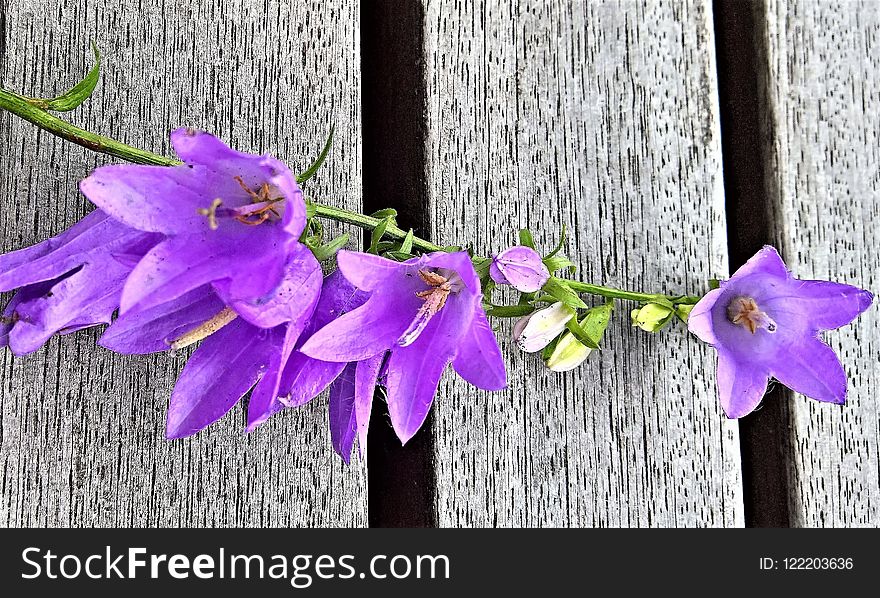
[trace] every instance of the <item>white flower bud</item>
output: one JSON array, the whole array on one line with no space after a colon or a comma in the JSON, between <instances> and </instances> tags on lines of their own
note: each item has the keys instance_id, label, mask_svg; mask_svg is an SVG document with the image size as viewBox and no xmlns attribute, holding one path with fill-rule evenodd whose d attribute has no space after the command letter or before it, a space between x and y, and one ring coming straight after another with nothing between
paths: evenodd
<instances>
[{"instance_id":1,"label":"white flower bud","mask_svg":"<svg viewBox=\"0 0 880 598\"><path fill-rule=\"evenodd\" d=\"M539 352L564 331L567 323L575 314L574 310L558 301L551 306L538 311L518 322L514 329L514 336L520 349L529 353Z\"/></svg>"},{"instance_id":2,"label":"white flower bud","mask_svg":"<svg viewBox=\"0 0 880 598\"><path fill-rule=\"evenodd\" d=\"M552 371L557 372L565 372L575 368L585 361L593 350L580 342L570 333L566 333L559 341L554 349L552 354L546 362L546 366Z\"/></svg>"}]
</instances>

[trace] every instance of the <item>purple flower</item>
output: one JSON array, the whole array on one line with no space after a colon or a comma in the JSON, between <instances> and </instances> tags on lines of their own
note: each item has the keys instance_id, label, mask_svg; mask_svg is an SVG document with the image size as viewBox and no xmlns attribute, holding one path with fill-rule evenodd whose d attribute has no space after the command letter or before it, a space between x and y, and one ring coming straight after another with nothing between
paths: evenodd
<instances>
[{"instance_id":1,"label":"purple flower","mask_svg":"<svg viewBox=\"0 0 880 598\"><path fill-rule=\"evenodd\" d=\"M528 293L535 292L541 289L550 277L550 273L539 254L535 250L525 246L514 246L494 256L490 266L490 277L499 285L510 285L521 292Z\"/></svg>"},{"instance_id":2,"label":"purple flower","mask_svg":"<svg viewBox=\"0 0 880 598\"><path fill-rule=\"evenodd\" d=\"M691 311L688 320L689 330L716 348L718 356L717 376L720 402L728 417L737 418L749 413L757 407L766 391L769 377L773 377L791 389L816 400L841 404L845 401L847 382L845 373L833 350L820 340L818 331L834 329L849 323L872 304L873 296L867 290L833 282L794 279L773 247L766 246L717 289L710 291Z\"/></svg>"},{"instance_id":3,"label":"purple flower","mask_svg":"<svg viewBox=\"0 0 880 598\"><path fill-rule=\"evenodd\" d=\"M211 135L189 129L178 129L171 134L172 145L185 164L177 167L114 165L99 168L81 183L81 190L89 199L113 218L138 231L161 233L165 238L140 260L128 277L121 296L120 311L123 315L133 309L146 310L176 299L209 283L223 301L245 319L259 327L270 328L282 323L298 310L288 305L268 310L265 303L276 296L284 279L290 256L295 255L305 269L314 270L320 268L314 258L308 259L298 241L306 222L305 205L295 178L283 163L269 156L258 156L233 151Z\"/></svg>"},{"instance_id":4,"label":"purple flower","mask_svg":"<svg viewBox=\"0 0 880 598\"><path fill-rule=\"evenodd\" d=\"M353 382L340 390L340 406L335 421L340 430L340 447L348 444L352 408L358 425L364 421L357 410L366 411L366 390L358 402L358 384L371 391L382 369L386 371L385 382L392 425L402 442L408 441L422 425L430 408L442 374L449 362L461 377L482 389L497 390L506 387L506 374L498 345L481 305L480 282L467 253L432 253L400 263L374 255L343 251L338 254L338 266L344 277L358 289L371 294L365 303L324 326L309 338L299 350L308 357L328 362L356 363Z\"/></svg>"},{"instance_id":5,"label":"purple flower","mask_svg":"<svg viewBox=\"0 0 880 598\"><path fill-rule=\"evenodd\" d=\"M114 220L99 210L88 215L62 234L33 246L0 256L0 291L19 289L4 311L0 325L0 346L9 346L14 354L20 355L34 352L56 333L65 334L91 326L109 323L114 311L118 308L124 282L138 261L162 239L160 234L142 232Z\"/></svg>"},{"instance_id":6,"label":"purple flower","mask_svg":"<svg viewBox=\"0 0 880 598\"><path fill-rule=\"evenodd\" d=\"M116 352L128 354L150 353L184 346L198 341L202 342L188 361L173 390L167 418L167 438L180 438L194 434L222 417L253 387L248 407L248 431L263 422L274 412L272 408L280 391L282 373L302 332L308 324L321 290L322 270L309 267L314 258L306 247L302 246L288 260L284 277L275 294L265 300L261 307L268 318L284 322L271 328L258 327L228 308L210 285L203 285L172 300L151 308L128 312L117 318L100 339L99 344Z\"/></svg>"}]
</instances>

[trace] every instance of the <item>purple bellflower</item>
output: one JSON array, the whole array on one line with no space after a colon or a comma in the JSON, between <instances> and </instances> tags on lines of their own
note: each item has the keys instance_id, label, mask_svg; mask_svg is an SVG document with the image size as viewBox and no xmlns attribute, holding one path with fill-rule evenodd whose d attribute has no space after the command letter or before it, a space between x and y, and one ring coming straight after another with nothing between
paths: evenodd
<instances>
[{"instance_id":1,"label":"purple bellflower","mask_svg":"<svg viewBox=\"0 0 880 598\"><path fill-rule=\"evenodd\" d=\"M259 327L270 328L285 322L291 306L267 309L266 304L284 284L290 257L313 271L320 267L298 240L306 224L305 204L294 176L283 163L271 157L240 153L229 148L213 136L190 129L177 129L171 135L172 146L185 164L175 167L131 165L111 165L97 169L79 185L85 196L113 218L139 231L163 234L164 239L140 260L128 277L121 296L120 315L134 310L146 310L176 299L209 283L219 297L242 318ZM302 299L302 306L309 303L311 297Z\"/></svg>"},{"instance_id":2,"label":"purple bellflower","mask_svg":"<svg viewBox=\"0 0 880 598\"><path fill-rule=\"evenodd\" d=\"M114 311L118 308L124 282L139 260L163 238L159 234L142 232L116 221L99 210L91 213L63 233L36 245L0 256L0 291L19 289L6 307L0 320L0 347L9 346L14 355L23 355L37 350L55 333L65 334L89 327L110 322Z\"/></svg>"},{"instance_id":3,"label":"purple bellflower","mask_svg":"<svg viewBox=\"0 0 880 598\"><path fill-rule=\"evenodd\" d=\"M490 275L493 281L500 285L509 285L521 292L528 293L535 292L541 289L550 277L549 270L538 253L532 248L525 246L514 246L494 256L490 266Z\"/></svg>"},{"instance_id":4,"label":"purple bellflower","mask_svg":"<svg viewBox=\"0 0 880 598\"><path fill-rule=\"evenodd\" d=\"M322 279L321 268L311 251L298 241L306 222L304 199L292 173L277 159L234 152L210 135L182 128L172 134L172 143L185 164L178 167L116 165L99 168L80 184L83 192L99 208L63 234L38 245L0 257L0 290L20 289L5 310L0 326L0 342L18 354L34 351L52 334L110 322L114 311L120 314L104 333L98 344L122 354L141 354L180 348L202 341L186 365L174 389L168 413L167 434L171 439L193 434L223 416L253 386L248 412L249 428L266 419L278 394L283 370L318 301Z\"/></svg>"},{"instance_id":5,"label":"purple bellflower","mask_svg":"<svg viewBox=\"0 0 880 598\"><path fill-rule=\"evenodd\" d=\"M691 311L688 320L689 331L716 348L718 360L717 375L720 402L728 417L737 418L748 414L758 406L772 377L793 390L816 400L841 404L845 401L847 382L845 373L833 350L820 340L818 331L835 329L851 322L872 304L873 294L856 287L833 282L795 279L791 274L774 248L766 245L728 280L702 298Z\"/></svg>"},{"instance_id":6,"label":"purple bellflower","mask_svg":"<svg viewBox=\"0 0 880 598\"><path fill-rule=\"evenodd\" d=\"M369 254L341 251L338 255L338 267L344 277L356 288L370 295L366 302L324 326L305 341L300 350L304 355L321 361L347 363L341 375L337 408L331 408L331 430L337 426L338 450L350 447L354 426L360 433L369 415L367 400L379 377L384 379L392 425L401 441L406 443L423 424L434 398L442 373L450 363L458 374L468 382L486 390L498 390L506 387L506 373L498 345L481 304L480 281L466 252L448 253L438 252L399 262Z\"/></svg>"}]
</instances>

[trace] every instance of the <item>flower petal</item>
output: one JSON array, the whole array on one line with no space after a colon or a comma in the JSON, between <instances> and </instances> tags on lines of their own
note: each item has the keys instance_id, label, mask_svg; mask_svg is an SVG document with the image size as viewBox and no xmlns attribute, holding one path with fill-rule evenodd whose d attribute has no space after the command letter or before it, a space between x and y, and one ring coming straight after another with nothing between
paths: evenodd
<instances>
[{"instance_id":1,"label":"flower petal","mask_svg":"<svg viewBox=\"0 0 880 598\"><path fill-rule=\"evenodd\" d=\"M224 304L209 285L204 285L173 300L139 312L129 312L117 318L105 331L98 342L99 345L121 354L145 354L169 350L171 342L207 321L224 309Z\"/></svg>"},{"instance_id":2,"label":"flower petal","mask_svg":"<svg viewBox=\"0 0 880 598\"><path fill-rule=\"evenodd\" d=\"M346 366L341 374L330 386L329 413L331 440L334 449L342 458L347 465L350 461L350 456L356 434L355 397L355 379L356 363L351 363Z\"/></svg>"},{"instance_id":3,"label":"flower petal","mask_svg":"<svg viewBox=\"0 0 880 598\"><path fill-rule=\"evenodd\" d=\"M382 353L363 361L358 362L355 375L355 411L359 450L361 457L366 456L368 431L373 400L379 374L385 360L386 355Z\"/></svg>"},{"instance_id":4,"label":"flower petal","mask_svg":"<svg viewBox=\"0 0 880 598\"><path fill-rule=\"evenodd\" d=\"M790 346L783 356L770 363L770 374L787 387L810 398L820 401L841 404L845 402L847 387L847 378L844 370L834 351L819 339L811 338L799 346Z\"/></svg>"},{"instance_id":5,"label":"flower petal","mask_svg":"<svg viewBox=\"0 0 880 598\"><path fill-rule=\"evenodd\" d=\"M252 233L241 238L215 235L181 235L169 238L150 250L132 271L123 291L120 312L124 313L136 307L140 311L174 299L205 284L223 280L224 282L215 286L226 302L258 300L279 286L283 276L289 247L287 235L276 226L248 227Z\"/></svg>"},{"instance_id":6,"label":"flower petal","mask_svg":"<svg viewBox=\"0 0 880 598\"><path fill-rule=\"evenodd\" d=\"M714 345L718 344L718 339L714 330L714 308L718 300L724 292L721 288L709 291L705 296L703 296L690 312L687 323L689 331L694 334L701 340L709 344Z\"/></svg>"},{"instance_id":7,"label":"flower petal","mask_svg":"<svg viewBox=\"0 0 880 598\"><path fill-rule=\"evenodd\" d=\"M226 291L228 278L213 284L219 293L239 315L254 325L264 328L270 328L289 321L300 320L307 321L312 314L320 294L323 277L321 267L310 250L305 245L297 243L293 248L285 269L285 274L278 286L265 295L255 299L237 301L231 300Z\"/></svg>"},{"instance_id":8,"label":"flower petal","mask_svg":"<svg viewBox=\"0 0 880 598\"><path fill-rule=\"evenodd\" d=\"M465 285L469 295L472 297L476 297L482 294L479 277L474 268L469 254L464 251L450 253L444 252L437 252L428 254L422 258L425 267L448 269L456 272L461 278Z\"/></svg>"},{"instance_id":9,"label":"flower petal","mask_svg":"<svg viewBox=\"0 0 880 598\"><path fill-rule=\"evenodd\" d=\"M724 411L729 418L740 418L752 412L760 403L766 392L769 376L763 368L750 364L740 363L724 350L719 350L717 357L717 382L719 398Z\"/></svg>"},{"instance_id":10,"label":"flower petal","mask_svg":"<svg viewBox=\"0 0 880 598\"><path fill-rule=\"evenodd\" d=\"M272 352L276 350L282 339L278 329L265 330L253 326L242 319L238 318L204 340L188 361L175 386L168 409L166 434L168 438L182 438L196 433L225 415L257 381L269 362Z\"/></svg>"},{"instance_id":11,"label":"flower petal","mask_svg":"<svg viewBox=\"0 0 880 598\"><path fill-rule=\"evenodd\" d=\"M830 330L846 325L871 306L874 296L868 291L849 285L826 281L792 279L790 285L790 291L796 297L782 296L767 302L768 309L777 306L782 310L794 311L802 318L819 330Z\"/></svg>"},{"instance_id":12,"label":"flower petal","mask_svg":"<svg viewBox=\"0 0 880 598\"><path fill-rule=\"evenodd\" d=\"M306 323L307 319L299 319L273 329L270 338L274 340L278 339L283 329L283 339L277 347L271 352L266 371L252 392L248 405L248 421L246 431L250 432L263 423L272 415L281 410L284 406L278 399L283 370Z\"/></svg>"},{"instance_id":13,"label":"flower petal","mask_svg":"<svg viewBox=\"0 0 880 598\"><path fill-rule=\"evenodd\" d=\"M505 364L495 336L490 326L485 313L481 307L477 307L474 313L473 321L466 331L458 347L458 353L453 362L453 368L463 379L477 387L487 390L501 390L507 386Z\"/></svg>"},{"instance_id":14,"label":"flower petal","mask_svg":"<svg viewBox=\"0 0 880 598\"><path fill-rule=\"evenodd\" d=\"M386 385L388 393L388 407L392 425L402 443L406 443L418 431L428 414L442 374L449 362L454 358L459 345L473 317L473 307L470 301L456 301L451 297L445 307L433 318L424 331L410 346L394 348L389 359Z\"/></svg>"},{"instance_id":15,"label":"flower petal","mask_svg":"<svg viewBox=\"0 0 880 598\"><path fill-rule=\"evenodd\" d=\"M549 279L550 274L540 255L532 248L525 246L514 246L493 257L490 267L490 275L496 283L510 285L522 292L529 293L539 291Z\"/></svg>"},{"instance_id":16,"label":"flower petal","mask_svg":"<svg viewBox=\"0 0 880 598\"><path fill-rule=\"evenodd\" d=\"M32 246L0 256L0 291L7 291L30 284L55 279L87 263L106 258L110 254L130 252L134 249L142 248L140 256L161 239L158 235L147 234L133 229L113 220L97 209L59 235Z\"/></svg>"},{"instance_id":17,"label":"flower petal","mask_svg":"<svg viewBox=\"0 0 880 598\"><path fill-rule=\"evenodd\" d=\"M320 329L306 341L300 350L308 356L325 361L341 362L360 361L385 351L392 347L407 327L423 302L409 289L400 290L397 286L392 285L376 290L365 304L347 313Z\"/></svg>"},{"instance_id":18,"label":"flower petal","mask_svg":"<svg viewBox=\"0 0 880 598\"><path fill-rule=\"evenodd\" d=\"M289 234L297 239L304 229L306 220L305 205L301 191L294 176L284 163L270 156L250 154L233 150L217 138L205 132L180 127L171 134L171 141L177 155L188 164L204 167L215 174L210 183L211 195L225 200L229 196L240 199L224 202L233 205L243 205L249 202L246 195L241 197L242 188L234 178L238 177L254 191L266 182L276 189L279 196L286 198L282 225Z\"/></svg>"},{"instance_id":19,"label":"flower petal","mask_svg":"<svg viewBox=\"0 0 880 598\"><path fill-rule=\"evenodd\" d=\"M130 271L128 267L111 259L95 265L86 265L72 274L59 279L42 295L21 303L14 308L16 321L9 334L9 345L14 354L21 355L37 351L53 334L109 323L118 306L123 282Z\"/></svg>"},{"instance_id":20,"label":"flower petal","mask_svg":"<svg viewBox=\"0 0 880 598\"><path fill-rule=\"evenodd\" d=\"M764 274L773 276L779 278L790 278L790 273L778 252L774 247L766 245L760 250L733 274L730 280L747 276L754 274Z\"/></svg>"},{"instance_id":21,"label":"flower petal","mask_svg":"<svg viewBox=\"0 0 880 598\"><path fill-rule=\"evenodd\" d=\"M557 302L547 308L539 310L531 315L516 340L521 350L528 353L534 353L543 349L566 329L567 322L575 315L575 311L561 302Z\"/></svg>"},{"instance_id":22,"label":"flower petal","mask_svg":"<svg viewBox=\"0 0 880 598\"><path fill-rule=\"evenodd\" d=\"M386 279L406 269L408 264L414 260L402 263L371 254L345 250L337 252L337 266L346 279L357 288L366 291L372 291L384 285Z\"/></svg>"}]
</instances>

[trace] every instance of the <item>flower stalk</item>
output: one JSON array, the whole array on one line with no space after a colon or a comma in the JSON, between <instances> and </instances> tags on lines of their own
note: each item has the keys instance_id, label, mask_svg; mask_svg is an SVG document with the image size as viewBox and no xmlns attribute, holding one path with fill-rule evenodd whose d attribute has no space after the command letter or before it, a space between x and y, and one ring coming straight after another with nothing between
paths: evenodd
<instances>
[{"instance_id":1,"label":"flower stalk","mask_svg":"<svg viewBox=\"0 0 880 598\"><path fill-rule=\"evenodd\" d=\"M31 99L0 88L0 108L17 116L56 136L96 152L113 156L132 163L149 165L170 166L180 165L181 161L150 152L80 128L46 111ZM393 222L341 208L317 203L311 203L316 217L353 225L372 232L384 223L384 236L401 242L407 239L409 233L399 227ZM559 280L575 293L639 302L665 302L690 305L696 304L701 297L644 293L570 280ZM445 248L415 236L411 236L412 248L425 252L445 251ZM486 259L478 256L477 260Z\"/></svg>"}]
</instances>

